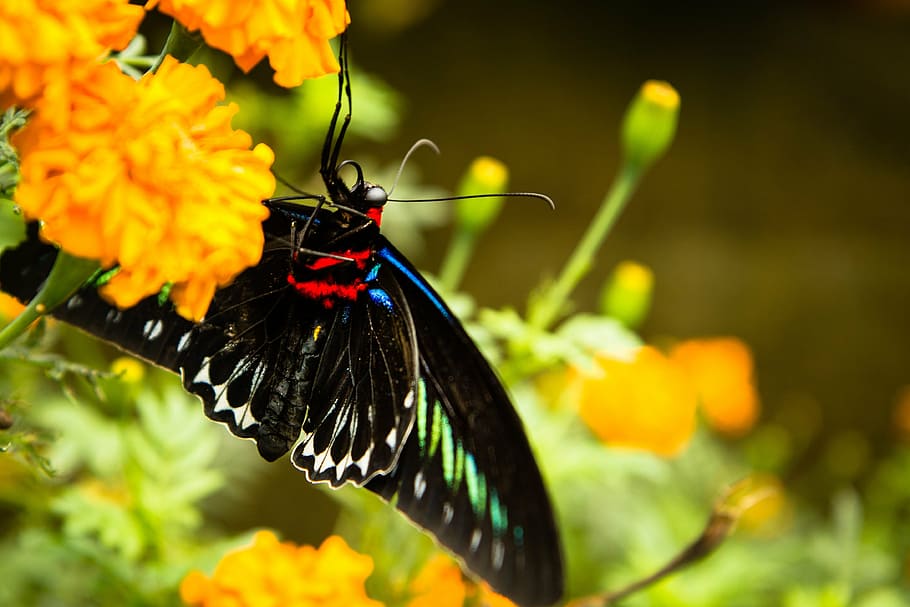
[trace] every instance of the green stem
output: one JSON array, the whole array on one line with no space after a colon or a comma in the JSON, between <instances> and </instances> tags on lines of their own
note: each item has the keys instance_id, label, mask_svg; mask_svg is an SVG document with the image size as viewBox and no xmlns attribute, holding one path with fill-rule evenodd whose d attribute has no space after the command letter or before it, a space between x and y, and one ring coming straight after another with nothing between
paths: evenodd
<instances>
[{"instance_id":1,"label":"green stem","mask_svg":"<svg viewBox=\"0 0 910 607\"><path fill-rule=\"evenodd\" d=\"M641 175L641 171L626 164L621 170L611 186L590 226L577 246L555 282L544 291L529 309L528 323L536 329L545 330L559 317L569 296L581 280L591 269L598 250L609 233L635 189Z\"/></svg>"},{"instance_id":2,"label":"green stem","mask_svg":"<svg viewBox=\"0 0 910 607\"><path fill-rule=\"evenodd\" d=\"M166 56L170 55L181 61L186 61L202 44L202 37L197 33L191 33L176 21L174 21L163 49L149 69L149 72L155 72L160 66Z\"/></svg>"},{"instance_id":3,"label":"green stem","mask_svg":"<svg viewBox=\"0 0 910 607\"><path fill-rule=\"evenodd\" d=\"M461 283L476 242L476 232L459 228L455 233L443 261L439 275L440 283L447 292L455 291Z\"/></svg>"},{"instance_id":4,"label":"green stem","mask_svg":"<svg viewBox=\"0 0 910 607\"><path fill-rule=\"evenodd\" d=\"M27 329L35 320L48 313L74 293L98 268L97 261L74 257L61 250L47 280L39 292L22 312L7 325L0 330L0 350L4 349Z\"/></svg>"}]
</instances>

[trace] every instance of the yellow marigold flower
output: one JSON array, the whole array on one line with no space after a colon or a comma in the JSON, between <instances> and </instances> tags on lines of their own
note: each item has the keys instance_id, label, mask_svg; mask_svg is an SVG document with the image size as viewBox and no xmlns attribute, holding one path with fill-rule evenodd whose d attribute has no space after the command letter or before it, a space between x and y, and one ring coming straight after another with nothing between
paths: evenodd
<instances>
[{"instance_id":1,"label":"yellow marigold flower","mask_svg":"<svg viewBox=\"0 0 910 607\"><path fill-rule=\"evenodd\" d=\"M298 546L289 542L280 542L274 534L268 531L262 531L255 534L252 546L229 553L219 562L211 579L198 571L191 571L180 584L180 597L186 605L204 607L258 607L262 606L301 607L382 607L381 603L367 597L363 584L373 569L372 559L349 548L342 538L336 536L328 537L318 549L308 546Z\"/></svg>"},{"instance_id":2,"label":"yellow marigold flower","mask_svg":"<svg viewBox=\"0 0 910 607\"><path fill-rule=\"evenodd\" d=\"M200 31L207 44L231 54L242 71L248 71L267 55L274 71L274 81L284 87L298 86L305 79L338 72L339 65L327 41L343 32L350 20L343 0L269 0L238 2L230 0L147 0L146 9L155 8L176 18L190 31Z\"/></svg>"},{"instance_id":3,"label":"yellow marigold flower","mask_svg":"<svg viewBox=\"0 0 910 607\"><path fill-rule=\"evenodd\" d=\"M748 346L734 337L683 341L672 350L671 358L683 368L695 386L706 421L718 431L735 436L749 431L756 421L759 411L759 401L753 379L753 361Z\"/></svg>"},{"instance_id":4,"label":"yellow marigold flower","mask_svg":"<svg viewBox=\"0 0 910 607\"><path fill-rule=\"evenodd\" d=\"M142 7L129 4L129 0L8 0L0 3L0 108L14 104L27 105L49 87L49 95L63 102L67 96L67 88L73 69L95 62L110 49L123 49L134 35L144 14Z\"/></svg>"},{"instance_id":5,"label":"yellow marigold flower","mask_svg":"<svg viewBox=\"0 0 910 607\"><path fill-rule=\"evenodd\" d=\"M461 607L468 605L479 607L516 607L515 603L494 591L486 582L477 583L465 578L458 564L449 556L442 554L436 554L423 567L408 587L412 597L406 607Z\"/></svg>"},{"instance_id":6,"label":"yellow marigold flower","mask_svg":"<svg viewBox=\"0 0 910 607\"><path fill-rule=\"evenodd\" d=\"M121 73L113 62L91 67L73 84L70 127L60 131L40 108L35 118L12 139L21 157L21 179L14 198L27 217L42 219L42 236L75 256L99 260L105 268L118 264L121 269L100 292L119 307L130 307L168 283L173 284L170 294L180 314L195 321L204 316L216 288L230 282L237 273L259 261L264 239L260 224L269 211L259 202L272 194L276 183L269 169L275 156L263 143L250 150L251 136L229 126L237 105L216 106L224 96L224 88L204 66L189 66L168 57L155 75L149 74L137 81Z\"/></svg>"},{"instance_id":7,"label":"yellow marigold flower","mask_svg":"<svg viewBox=\"0 0 910 607\"><path fill-rule=\"evenodd\" d=\"M467 587L461 569L450 557L442 554L437 554L426 563L410 585L410 589L412 596L411 600L407 603L407 607L463 607L467 593Z\"/></svg>"},{"instance_id":8,"label":"yellow marigold flower","mask_svg":"<svg viewBox=\"0 0 910 607\"><path fill-rule=\"evenodd\" d=\"M580 372L579 409L580 416L597 436L608 444L647 450L663 456L673 456L680 452L693 434L696 422L696 397L691 385L681 369L655 348L646 345L637 351L634 361L626 361L600 356L596 359L597 370Z\"/></svg>"},{"instance_id":9,"label":"yellow marigold flower","mask_svg":"<svg viewBox=\"0 0 910 607\"><path fill-rule=\"evenodd\" d=\"M24 308L24 306L11 296L4 293L0 292L0 323L8 321L16 317Z\"/></svg>"},{"instance_id":10,"label":"yellow marigold flower","mask_svg":"<svg viewBox=\"0 0 910 607\"><path fill-rule=\"evenodd\" d=\"M504 596L496 593L485 581L478 586L478 592L480 599L479 603L483 607L517 607L516 604Z\"/></svg>"}]
</instances>

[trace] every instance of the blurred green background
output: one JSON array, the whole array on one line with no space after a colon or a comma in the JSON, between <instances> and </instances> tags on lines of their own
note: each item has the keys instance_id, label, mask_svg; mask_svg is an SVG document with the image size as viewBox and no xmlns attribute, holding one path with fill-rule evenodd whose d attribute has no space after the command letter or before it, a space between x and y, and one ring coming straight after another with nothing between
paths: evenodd
<instances>
[{"instance_id":1,"label":"blurred green background","mask_svg":"<svg viewBox=\"0 0 910 607\"><path fill-rule=\"evenodd\" d=\"M669 154L649 174L605 245L596 267L573 296L580 310L593 310L603 281L618 261L633 259L650 266L656 275L654 303L641 335L652 342L706 335L738 335L753 348L765 424L785 429L799 443L786 482L797 493L823 504L843 483L863 482L874 460L891 453L898 438L892 413L902 390L910 384L910 1L735 3L721 6L667 1L395 0L352 3L351 51L355 69L353 130L376 103L359 104L356 79L368 74L386 82L397 95L399 122L391 119L387 129L348 138L343 156L386 168L366 176L389 186L391 172L416 139L431 138L443 153L419 152L409 164L403 180L454 188L469 162L483 153L503 160L511 171L512 189L545 192L557 202L555 214L531 199L509 202L491 234L481 240L462 286L480 305L523 307L526 295L545 276L556 275L597 208L619 162L618 129L626 104L645 79L667 79L682 95L679 131ZM387 228L396 214L430 212L425 238L394 232L392 236L420 268L437 271L450 227L430 211L411 206L388 211ZM307 146L308 156L299 159L266 133L256 135L277 149L279 170L294 181L318 189L313 179L318 160ZM294 116L287 129L303 130L308 138L321 137L324 120ZM149 19L144 27L153 48L160 48L170 21ZM262 87L270 87L270 71L264 61L252 74ZM310 110L327 114L330 108L318 103ZM410 196L406 182L395 194Z\"/></svg>"},{"instance_id":2,"label":"blurred green background","mask_svg":"<svg viewBox=\"0 0 910 607\"><path fill-rule=\"evenodd\" d=\"M910 3L903 0L712 4L656 0L635 2L503 0L392 0L352 3L351 48L355 76L353 130L361 123L383 124L382 118L363 116L378 103L357 101L372 90L355 82L368 74L386 82L396 94L400 119L373 133L349 137L343 154L375 169L366 176L389 186L392 172L414 140L427 137L439 144L441 157L425 150L410 161L403 180L454 188L466 167L477 155L492 155L510 166L512 189L544 192L557 202L555 214L531 199L509 202L491 233L481 240L462 286L484 306L523 306L528 292L544 277L557 273L597 208L619 162L618 129L627 102L646 78L667 79L683 97L679 131L669 154L652 169L607 242L596 267L573 296L579 310L593 310L603 281L618 261L631 258L650 266L657 277L652 311L640 333L653 342L707 335L739 335L755 354L763 423L796 438L787 483L790 490L823 506L839 486L865 482L875 460L891 453L899 441L892 412L910 377L910 118ZM413 221L391 235L420 268L436 272L446 248L450 224L422 207L390 209L386 227L400 214L428 212L431 226L424 238L413 238ZM279 172L315 190L317 161L310 145L300 158L267 133L257 136L277 148ZM311 116L331 109L315 101L307 117L291 117L287 128L320 138L325 121ZM263 466L263 473L281 475L275 491L309 490L292 479L294 471ZM149 19L143 29L159 49L170 21ZM252 73L261 87L270 88L270 70L263 63ZM404 198L421 194L404 184L395 194ZM248 91L238 124L258 93ZM259 511L247 524L264 524Z\"/></svg>"},{"instance_id":3,"label":"blurred green background","mask_svg":"<svg viewBox=\"0 0 910 607\"><path fill-rule=\"evenodd\" d=\"M723 7L671 2L352 0L353 118L343 155L363 163L368 178L388 186L406 150L420 137L435 140L443 155L420 151L408 166L395 196L406 198L454 189L466 168L479 154L497 157L511 169L511 189L545 192L558 203L555 213L536 200L512 200L479 245L459 293L446 299L461 313L470 293L481 308L524 307L530 291L558 272L594 215L619 163L619 127L626 105L645 79L668 80L682 96L679 132L669 153L649 172L574 299L577 311L595 312L601 287L619 260L634 259L653 269L657 288L641 337L660 346L691 337L737 335L752 348L764 411L752 433L737 441L700 430L683 457L667 461L564 437L560 417L575 413L545 409L546 381L512 385L562 511L573 593L613 587L652 571L698 533L710 504L724 485L753 470L782 476L788 505L777 529L731 540L722 559L713 559L635 604L706 605L760 605L773 595L787 605L898 605L907 598L910 419L899 430L892 413L902 392L910 410L908 229L910 225L910 102L910 1L743 3ZM111 398L40 383L40 359L27 374L13 357L0 380L34 389L31 415L40 427L64 437L50 442L59 474L21 491L34 477L9 475L1 555L19 587L86 585L82 571L120 579L124 596L158 596L168 605L191 560L208 563L252 528L270 527L296 542L319 543L341 512L341 528L350 538L378 528L384 549L359 541L378 563L377 585L394 589L393 563L419 564L387 546L413 547L413 534L399 541L392 511L357 491L330 495L311 486L286 461L273 466L257 458L252 447L202 419L196 400L179 396L176 378L154 370L133 387L102 378ZM231 61L215 53L203 57L242 108L233 123L275 148L279 174L302 187L319 192L316 155L334 98L333 77L288 92L273 87L268 67L260 64L249 78L230 78ZM421 269L437 272L449 241L451 203L389 206L382 228ZM55 348L93 369L107 369L118 351L53 324L48 331ZM131 521L145 517L156 524L141 534L155 550L137 550L116 575L83 562L115 563ZM141 27L152 53L161 48L171 20L152 14ZM195 485L182 521L165 497L178 494ZM73 575L45 581L45 571L74 562ZM129 483L102 471L123 458ZM94 443L122 435L123 453ZM23 441L46 439L24 424ZM871 602L886 584L891 602ZM148 391L134 408L130 389ZM64 395L89 404L74 408Z\"/></svg>"},{"instance_id":4,"label":"blurred green background","mask_svg":"<svg viewBox=\"0 0 910 607\"><path fill-rule=\"evenodd\" d=\"M558 203L555 215L528 201L510 203L491 235L482 241L464 287L486 305L519 305L542 273L556 273L595 209L618 163L618 120L635 89L647 78L666 79L681 92L680 131L669 154L652 171L610 238L596 268L577 295L578 306L591 309L607 272L618 261L629 257L651 265L657 278L654 307L642 334L647 337L736 334L752 345L765 415L810 437L805 464L795 466L791 487L821 497L842 480L836 457L844 440L879 456L893 443L892 410L901 388L910 382L910 117L910 2L704 3L504 0L494 3L468 0L427 2L399 0L400 11L412 10L413 23L390 23L390 2L352 5L351 51L358 66L383 78L407 100L401 127L389 145L347 146L348 155L369 154L394 162L416 138L431 137L443 150L440 158L425 153L416 161L428 183L453 184L471 157L489 153L510 165L513 188L546 192ZM417 261L422 268L436 268L445 239L434 239Z\"/></svg>"}]
</instances>

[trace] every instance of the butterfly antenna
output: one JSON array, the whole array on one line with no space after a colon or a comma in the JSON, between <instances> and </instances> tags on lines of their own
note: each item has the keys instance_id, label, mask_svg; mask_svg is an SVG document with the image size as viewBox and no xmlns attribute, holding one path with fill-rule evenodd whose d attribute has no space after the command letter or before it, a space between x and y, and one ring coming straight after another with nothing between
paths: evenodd
<instances>
[{"instance_id":1,"label":"butterfly antenna","mask_svg":"<svg viewBox=\"0 0 910 607\"><path fill-rule=\"evenodd\" d=\"M551 209L555 210L555 204L551 197L544 194L535 192L507 192L505 193L495 193L468 195L459 195L435 198L415 199L393 199L389 198L387 202L402 202L413 203L436 202L462 200L469 199L507 197L516 198L530 198L543 200Z\"/></svg>"},{"instance_id":2,"label":"butterfly antenna","mask_svg":"<svg viewBox=\"0 0 910 607\"><path fill-rule=\"evenodd\" d=\"M336 107L336 113L333 119L333 127L341 108L341 102L342 88L347 101L347 110L337 137L335 140L333 149L331 153L330 166L333 169L337 167L342 145L346 132L351 121L352 111L352 100L349 67L347 37L346 33L342 33L340 41L339 62L340 67L339 74L339 95Z\"/></svg>"},{"instance_id":3,"label":"butterfly antenna","mask_svg":"<svg viewBox=\"0 0 910 607\"><path fill-rule=\"evenodd\" d=\"M339 46L339 57L338 90L336 103L323 145L321 154L320 173L327 186L333 177L335 165L331 162L332 156L333 144L335 140L335 133L342 106L342 97L344 88L345 74L344 62L346 42L346 32L341 34Z\"/></svg>"},{"instance_id":4,"label":"butterfly antenna","mask_svg":"<svg viewBox=\"0 0 910 607\"><path fill-rule=\"evenodd\" d=\"M392 185L388 191L388 195L391 195L397 186L406 164L414 152L421 147L429 147L439 156L441 153L437 145L431 140L425 138L421 138L414 143L405 155L398 169Z\"/></svg>"}]
</instances>

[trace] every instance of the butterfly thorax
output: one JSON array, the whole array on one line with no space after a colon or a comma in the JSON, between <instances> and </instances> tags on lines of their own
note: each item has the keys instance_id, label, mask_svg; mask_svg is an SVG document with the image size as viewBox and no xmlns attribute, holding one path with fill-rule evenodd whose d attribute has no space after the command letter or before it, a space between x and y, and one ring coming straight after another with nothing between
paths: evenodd
<instances>
[{"instance_id":1,"label":"butterfly thorax","mask_svg":"<svg viewBox=\"0 0 910 607\"><path fill-rule=\"evenodd\" d=\"M375 278L376 264L373 260L383 208L387 198L386 192L380 187L359 179L357 184L349 190L341 181L329 190L334 209L322 207L310 222L310 214L297 212L299 216L292 220L292 238L296 248L291 255L291 266L286 279L299 296L318 302L328 310L340 304L354 301L366 291L370 282Z\"/></svg>"}]
</instances>

